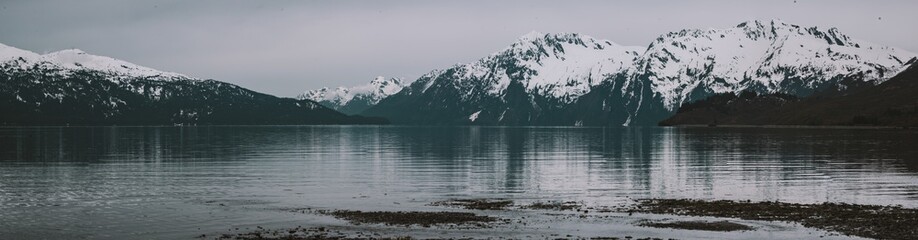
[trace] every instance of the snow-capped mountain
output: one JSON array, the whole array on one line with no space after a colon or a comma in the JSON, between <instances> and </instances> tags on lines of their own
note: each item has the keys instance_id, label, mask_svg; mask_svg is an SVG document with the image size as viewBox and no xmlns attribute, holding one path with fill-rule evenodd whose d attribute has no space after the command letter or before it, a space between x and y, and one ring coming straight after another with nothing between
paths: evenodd
<instances>
[{"instance_id":1,"label":"snow-capped mountain","mask_svg":"<svg viewBox=\"0 0 918 240\"><path fill-rule=\"evenodd\" d=\"M669 33L655 40L637 63L637 75L645 78L653 85L654 93L661 97L667 109L673 110L686 101L696 100L707 96L693 96L693 91L704 91L711 93L739 92L746 89L767 93L784 93L804 95L829 87L846 88L843 79L853 77L858 81L877 84L893 76L911 58L917 56L912 53L853 39L841 33L835 28L802 27L777 20L765 21L748 21L728 29L686 30Z\"/></svg>"},{"instance_id":2,"label":"snow-capped mountain","mask_svg":"<svg viewBox=\"0 0 918 240\"><path fill-rule=\"evenodd\" d=\"M177 73L161 71L120 60L108 57L89 54L79 49L71 49L54 52L42 55L32 52L0 44L0 64L2 64L7 68L27 69L28 68L58 70L64 75L68 72L83 71L97 71L112 75L114 81L120 77L153 77L165 79L193 79L193 78Z\"/></svg>"},{"instance_id":3,"label":"snow-capped mountain","mask_svg":"<svg viewBox=\"0 0 918 240\"><path fill-rule=\"evenodd\" d=\"M10 61L17 60L23 62L35 62L42 56L38 54L30 51L20 49L2 44L0 44L0 63L4 63Z\"/></svg>"},{"instance_id":4,"label":"snow-capped mountain","mask_svg":"<svg viewBox=\"0 0 918 240\"><path fill-rule=\"evenodd\" d=\"M581 125L652 125L669 116L683 104L719 93L749 91L764 93L782 93L804 96L820 91L863 84L876 85L895 75L916 54L851 38L834 28L802 27L775 20L767 21L749 21L727 29L690 29L663 34L647 47L628 47L576 34L527 34L509 47L476 62L435 71L420 78L404 91L380 102L377 106L365 111L366 115L387 117L396 122L430 124Z\"/></svg>"},{"instance_id":5,"label":"snow-capped mountain","mask_svg":"<svg viewBox=\"0 0 918 240\"><path fill-rule=\"evenodd\" d=\"M311 100L346 114L357 114L375 105L381 100L402 90L405 86L400 78L391 78L387 79L381 76L378 76L367 84L351 87L338 87L334 89L324 88L308 91L298 96L299 99L306 99Z\"/></svg>"},{"instance_id":6,"label":"snow-capped mountain","mask_svg":"<svg viewBox=\"0 0 918 240\"><path fill-rule=\"evenodd\" d=\"M558 99L564 102L569 102L588 92L591 86L598 84L610 75L618 73L630 67L642 47L621 46L611 42L577 34L545 34L531 31L507 48L475 63L460 66L458 79L475 79L489 83L486 93L498 95L506 90L511 81L520 81L528 91L544 96Z\"/></svg>"},{"instance_id":7,"label":"snow-capped mountain","mask_svg":"<svg viewBox=\"0 0 918 240\"><path fill-rule=\"evenodd\" d=\"M384 100L376 107L370 109L364 114L385 116L399 122L436 123L457 123L468 122L486 124L508 123L521 124L553 122L552 117L558 110L571 103L607 78L620 73L630 68L644 48L623 46L611 42L577 34L547 34L532 32L523 36L509 46L473 63L457 65L444 70L435 70L419 78L405 90Z\"/></svg>"},{"instance_id":8,"label":"snow-capped mountain","mask_svg":"<svg viewBox=\"0 0 918 240\"><path fill-rule=\"evenodd\" d=\"M321 106L313 101L280 98L252 91L235 85L213 80L203 80L179 74L152 69L109 57L92 55L79 50L66 50L42 55L0 44L0 109L4 110L0 118L0 124L27 125L96 124L169 124L178 123L201 124L311 124L334 123L379 123L378 119L350 117Z\"/></svg>"}]
</instances>

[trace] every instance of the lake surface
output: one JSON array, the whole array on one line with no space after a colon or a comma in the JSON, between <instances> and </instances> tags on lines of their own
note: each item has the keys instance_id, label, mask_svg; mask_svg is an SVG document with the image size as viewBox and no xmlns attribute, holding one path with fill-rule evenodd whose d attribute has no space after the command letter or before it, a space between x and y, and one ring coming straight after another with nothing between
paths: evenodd
<instances>
[{"instance_id":1,"label":"lake surface","mask_svg":"<svg viewBox=\"0 0 918 240\"><path fill-rule=\"evenodd\" d=\"M911 130L722 128L552 128L342 126L227 126L219 127L76 127L0 128L0 239L192 239L198 235L258 226L295 226L313 224L347 224L333 219L280 211L289 208L377 210L431 210L430 202L456 198L508 198L520 202L553 201L577 201L589 206L608 206L625 203L636 198L679 198L787 201L801 203L840 202L918 207L918 132Z\"/></svg>"}]
</instances>

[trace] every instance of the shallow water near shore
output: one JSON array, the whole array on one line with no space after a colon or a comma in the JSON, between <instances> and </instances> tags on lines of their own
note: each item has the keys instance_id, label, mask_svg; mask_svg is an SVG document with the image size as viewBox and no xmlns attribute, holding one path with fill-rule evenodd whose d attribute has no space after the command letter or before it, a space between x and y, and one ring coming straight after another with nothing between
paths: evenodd
<instances>
[{"instance_id":1,"label":"shallow water near shore","mask_svg":"<svg viewBox=\"0 0 918 240\"><path fill-rule=\"evenodd\" d=\"M451 199L509 199L521 205L543 202L575 202L587 208L629 204L633 199L660 198L723 199L804 203L838 202L918 208L918 130L881 129L658 128L461 127L339 126L205 126L197 127L0 127L0 239L184 239L263 228L329 226L341 229L428 237L453 236L556 237L635 236L669 238L810 238L827 234L791 224L736 220L760 230L745 232L710 232L640 227L634 222L651 219L715 220L703 218L656 215L517 209L503 211L458 209L430 204ZM355 224L339 219L296 209L382 211L465 211L514 221L483 229L453 229Z\"/></svg>"}]
</instances>

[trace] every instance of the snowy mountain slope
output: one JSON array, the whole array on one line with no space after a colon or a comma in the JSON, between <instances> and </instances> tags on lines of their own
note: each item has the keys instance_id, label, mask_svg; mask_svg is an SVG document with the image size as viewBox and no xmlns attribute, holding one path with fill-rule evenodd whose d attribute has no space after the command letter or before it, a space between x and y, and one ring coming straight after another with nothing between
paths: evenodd
<instances>
[{"instance_id":1,"label":"snowy mountain slope","mask_svg":"<svg viewBox=\"0 0 918 240\"><path fill-rule=\"evenodd\" d=\"M775 20L745 22L731 28L702 30L690 29L663 34L646 48L620 46L613 43L574 34L527 34L507 48L475 62L432 72L420 78L405 90L384 100L363 113L373 116L383 116L400 123L433 124L568 125L653 125L672 114L682 104L720 93L748 91L806 96L823 90L843 90L851 86L879 84L896 74L916 54L851 38L834 28L803 27Z\"/></svg>"},{"instance_id":2,"label":"snowy mountain slope","mask_svg":"<svg viewBox=\"0 0 918 240\"><path fill-rule=\"evenodd\" d=\"M496 124L530 124L554 122L550 117L563 106L571 103L607 78L626 71L644 48L623 46L611 42L577 34L546 34L532 32L523 36L508 47L470 64L457 65L447 69L433 71L421 77L402 92L384 100L363 114L385 116L397 122L401 119L408 122L465 123Z\"/></svg>"},{"instance_id":3,"label":"snowy mountain slope","mask_svg":"<svg viewBox=\"0 0 918 240\"><path fill-rule=\"evenodd\" d=\"M192 78L181 74L156 70L151 68L141 66L121 60L103 56L92 55L78 49L71 49L54 52L42 55L32 52L0 44L0 64L4 65L9 68L17 68L22 69L31 68L61 70L63 75L64 73L83 70L104 72L114 76L135 77L151 77L185 79L192 79Z\"/></svg>"},{"instance_id":4,"label":"snowy mountain slope","mask_svg":"<svg viewBox=\"0 0 918 240\"><path fill-rule=\"evenodd\" d=\"M0 64L8 61L31 62L35 62L42 56L38 54L30 51L20 49L2 44L0 44Z\"/></svg>"},{"instance_id":5,"label":"snowy mountain slope","mask_svg":"<svg viewBox=\"0 0 918 240\"><path fill-rule=\"evenodd\" d=\"M0 125L98 125L151 124L156 125L180 123L195 124L292 124L383 123L383 120L347 116L324 107L313 101L281 98L252 91L235 85L213 80L201 80L174 73L159 71L112 58L92 55L76 50L67 50L41 55L0 44L0 108L4 112L0 116Z\"/></svg>"},{"instance_id":6,"label":"snowy mountain slope","mask_svg":"<svg viewBox=\"0 0 918 240\"><path fill-rule=\"evenodd\" d=\"M835 28L823 29L812 27L806 28L776 20L766 21L748 21L728 29L684 30L665 34L656 39L635 63L634 71L620 87L595 92L602 95L611 94L607 91L620 91L613 94L628 95L623 101L628 116L621 124L651 125L673 114L682 104L722 93L737 93L746 90L764 94L782 93L802 97L824 90L843 90L851 86L880 84L900 71L908 60L914 58L917 54L854 39L842 34ZM590 116L581 116L576 121L589 121ZM594 106L583 109L594 111L600 107Z\"/></svg>"},{"instance_id":7,"label":"snowy mountain slope","mask_svg":"<svg viewBox=\"0 0 918 240\"><path fill-rule=\"evenodd\" d=\"M161 71L112 58L103 56L92 55L77 49L70 49L50 53L43 55L41 60L52 64L55 66L73 70L79 70L84 69L105 72L117 75L121 75L135 77L150 77L173 78L190 78L181 74Z\"/></svg>"},{"instance_id":8,"label":"snowy mountain slope","mask_svg":"<svg viewBox=\"0 0 918 240\"><path fill-rule=\"evenodd\" d=\"M668 33L655 40L637 62L636 78L647 79L653 86L654 94L659 95L667 109L673 110L683 103L707 97L711 93L739 92L748 89L764 93L783 93L806 95L828 87L845 88L845 83L839 82L846 78L877 84L895 75L909 59L915 57L913 53L853 39L839 32L836 28L822 29L815 27L806 28L776 20L766 21L748 21L728 29L688 30ZM707 92L698 96L696 91Z\"/></svg>"},{"instance_id":9,"label":"snowy mountain slope","mask_svg":"<svg viewBox=\"0 0 918 240\"><path fill-rule=\"evenodd\" d=\"M465 75L460 78L479 79L493 78L495 84L490 86L489 93L498 94L506 89L510 81L520 81L529 92L562 100L567 103L589 91L590 87L598 84L610 75L618 73L630 67L642 47L621 46L606 40L598 40L591 37L577 34L545 34L531 31L507 48L475 63L463 66Z\"/></svg>"},{"instance_id":10,"label":"snowy mountain slope","mask_svg":"<svg viewBox=\"0 0 918 240\"><path fill-rule=\"evenodd\" d=\"M331 108L346 114L357 114L370 107L375 105L384 98L397 93L402 90L405 86L400 78L391 78L387 79L380 75L367 84L351 87L338 87L334 89L324 88L308 91L298 96L299 99L306 99L318 102L324 106Z\"/></svg>"}]
</instances>

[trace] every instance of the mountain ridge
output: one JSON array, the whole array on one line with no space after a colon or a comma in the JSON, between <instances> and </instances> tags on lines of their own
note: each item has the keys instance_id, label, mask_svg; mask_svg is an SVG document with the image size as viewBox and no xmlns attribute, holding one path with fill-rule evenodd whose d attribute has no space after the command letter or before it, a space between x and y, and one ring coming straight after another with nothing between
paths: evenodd
<instances>
[{"instance_id":1,"label":"mountain ridge","mask_svg":"<svg viewBox=\"0 0 918 240\"><path fill-rule=\"evenodd\" d=\"M655 93L662 95L677 92L678 96L663 96L666 107L671 110L687 100L695 100L690 95L694 84L704 84L715 93L736 92L751 88L769 93L782 92L800 92L809 95L821 86L817 75L842 78L857 73L866 73L863 81L871 81L891 77L884 74L895 71L889 66L904 65L908 58L900 59L900 55L914 58L914 54L855 40L839 32L837 28L821 30L817 27L805 28L778 20L764 21L754 20L741 23L733 28L700 30L685 30L664 34L652 43L641 63L641 74L651 74L650 81L657 86ZM711 78L720 78L726 81L737 81L733 85L714 82L710 79L697 79L701 82L683 82L683 78L698 78L689 71L703 72L707 70ZM687 58L678 54L703 57L703 60L687 64L676 64L676 68L670 68L666 60L677 61ZM814 84L802 89L792 89L794 84ZM860 62L862 57L869 58L875 66ZM811 79L801 83L787 82L796 79ZM812 68L811 71L797 71L801 68Z\"/></svg>"},{"instance_id":2,"label":"mountain ridge","mask_svg":"<svg viewBox=\"0 0 918 240\"><path fill-rule=\"evenodd\" d=\"M560 124L553 116L561 113L563 107L581 96L608 77L619 73L637 57L640 47L621 46L610 41L599 40L588 36L570 33L550 34L532 32L520 38L509 46L472 63L456 65L446 69L432 71L419 78L401 92L383 100L377 105L361 113L366 115L386 117L395 122L405 123L438 124L474 123L489 124L509 123L520 124Z\"/></svg>"},{"instance_id":3,"label":"mountain ridge","mask_svg":"<svg viewBox=\"0 0 918 240\"><path fill-rule=\"evenodd\" d=\"M74 71L87 70L106 72L114 75L118 75L134 77L156 77L175 78L196 79L182 74L157 70L114 58L90 54L80 49L68 49L52 52L45 54L40 54L6 45L0 44L0 63L9 66L18 66L20 69L32 67L39 68L44 68ZM10 60L14 61L14 64L8 64Z\"/></svg>"},{"instance_id":4,"label":"mountain ridge","mask_svg":"<svg viewBox=\"0 0 918 240\"><path fill-rule=\"evenodd\" d=\"M0 85L0 109L4 109L4 113L0 118L0 124L9 125L120 125L129 124L152 125L193 124L377 124L386 123L384 119L348 116L324 107L313 101L282 98L252 91L239 86L214 80L193 78L180 74L156 70L113 58L93 55L72 49L41 55L5 45L0 45L0 79L4 84Z\"/></svg>"},{"instance_id":5,"label":"mountain ridge","mask_svg":"<svg viewBox=\"0 0 918 240\"><path fill-rule=\"evenodd\" d=\"M765 21L753 20L722 29L686 29L662 34L645 48L628 47L578 34L544 34L537 32L528 33L507 47L477 61L432 71L419 78L402 92L393 95L367 110L363 114L388 118L396 123L413 124L555 125L653 125L674 113L682 104L720 93L750 91L764 94L781 93L803 97L832 88L842 90L849 87L879 84L903 69L904 63L917 54L855 39L843 34L836 28L803 27L778 20ZM603 51L618 52L611 54L596 54ZM600 56L592 58L579 56Z\"/></svg>"},{"instance_id":6,"label":"mountain ridge","mask_svg":"<svg viewBox=\"0 0 918 240\"><path fill-rule=\"evenodd\" d=\"M366 84L350 87L338 87L334 89L327 88L323 88L307 91L297 96L298 99L306 99L311 100L328 107L346 114L357 114L376 104L384 98L401 91L405 86L401 78L391 78L387 79L382 76L378 76Z\"/></svg>"}]
</instances>

